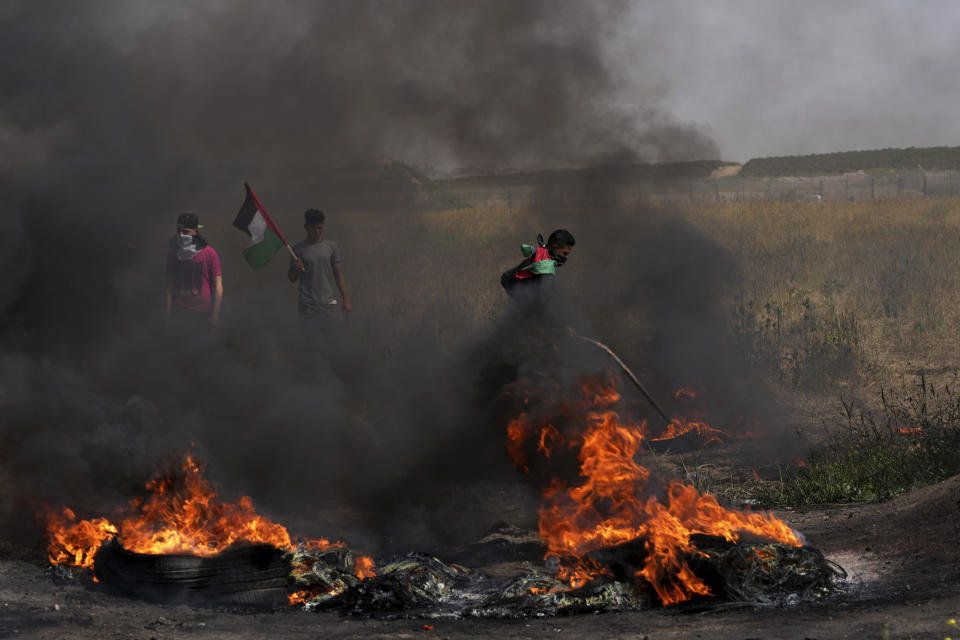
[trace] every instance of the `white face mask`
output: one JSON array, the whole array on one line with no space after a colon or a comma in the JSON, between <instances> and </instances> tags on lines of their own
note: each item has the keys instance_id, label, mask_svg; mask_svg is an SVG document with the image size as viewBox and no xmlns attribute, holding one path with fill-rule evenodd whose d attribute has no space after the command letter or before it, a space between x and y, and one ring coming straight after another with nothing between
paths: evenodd
<instances>
[{"instance_id":1,"label":"white face mask","mask_svg":"<svg viewBox=\"0 0 960 640\"><path fill-rule=\"evenodd\" d=\"M196 236L183 233L178 233L176 239L176 249L177 257L181 260L191 260L199 251L195 242Z\"/></svg>"}]
</instances>

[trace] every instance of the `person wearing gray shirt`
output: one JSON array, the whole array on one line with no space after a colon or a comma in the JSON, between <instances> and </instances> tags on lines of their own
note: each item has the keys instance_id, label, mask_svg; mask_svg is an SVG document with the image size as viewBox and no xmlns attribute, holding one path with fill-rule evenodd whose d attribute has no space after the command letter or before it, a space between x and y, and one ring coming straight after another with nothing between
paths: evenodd
<instances>
[{"instance_id":1,"label":"person wearing gray shirt","mask_svg":"<svg viewBox=\"0 0 960 640\"><path fill-rule=\"evenodd\" d=\"M340 252L337 244L323 238L323 228L326 214L317 209L308 209L304 215L307 238L292 247L297 257L291 257L288 273L288 280L299 283L298 311L304 319L315 321L319 324L330 326L338 314L347 314L352 310L341 266Z\"/></svg>"}]
</instances>

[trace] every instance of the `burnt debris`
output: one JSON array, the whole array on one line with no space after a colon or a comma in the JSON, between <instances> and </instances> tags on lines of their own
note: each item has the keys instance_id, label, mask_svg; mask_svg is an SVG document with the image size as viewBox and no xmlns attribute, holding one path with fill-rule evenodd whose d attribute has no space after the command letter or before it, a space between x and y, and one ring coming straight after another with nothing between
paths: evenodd
<instances>
[{"instance_id":1,"label":"burnt debris","mask_svg":"<svg viewBox=\"0 0 960 640\"><path fill-rule=\"evenodd\" d=\"M292 605L315 611L336 611L353 616L421 618L527 618L586 613L635 611L660 607L655 589L637 573L643 565L647 546L641 539L594 552L590 557L599 569L598 577L575 589L556 578L557 563L543 562L543 547L534 562L529 538L506 532L495 532L473 545L444 554L407 553L376 564L364 578L358 570L358 555L343 545L322 550L300 547L289 553L266 545L250 545L232 549L208 558L180 555L147 555L128 552L115 539L104 544L96 555L95 576L111 592L149 601L197 605L231 605L252 608L277 608ZM679 609L719 606L733 602L775 606L783 606L819 600L835 592L845 573L816 549L762 541L730 542L715 536L694 535L691 540L696 548L687 560L694 573L708 585L711 594L680 604ZM486 564L474 568L450 558L467 563L472 559Z\"/></svg>"}]
</instances>

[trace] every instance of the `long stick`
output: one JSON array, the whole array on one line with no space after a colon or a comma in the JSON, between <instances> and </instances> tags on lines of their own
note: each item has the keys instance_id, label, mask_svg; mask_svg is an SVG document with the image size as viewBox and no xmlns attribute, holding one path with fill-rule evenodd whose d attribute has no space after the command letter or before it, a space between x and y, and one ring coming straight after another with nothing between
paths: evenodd
<instances>
[{"instance_id":1,"label":"long stick","mask_svg":"<svg viewBox=\"0 0 960 640\"><path fill-rule=\"evenodd\" d=\"M667 426L671 425L671 421L660 408L643 386L637 377L621 359L607 346L599 341L572 333L572 337L591 343L603 350L616 362L627 375L644 397L655 410Z\"/></svg>"}]
</instances>

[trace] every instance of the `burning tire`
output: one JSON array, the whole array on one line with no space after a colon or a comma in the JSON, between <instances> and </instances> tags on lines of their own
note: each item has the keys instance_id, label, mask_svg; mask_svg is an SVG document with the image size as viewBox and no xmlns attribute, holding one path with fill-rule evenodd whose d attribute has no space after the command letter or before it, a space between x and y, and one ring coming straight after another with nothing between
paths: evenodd
<instances>
[{"instance_id":1,"label":"burning tire","mask_svg":"<svg viewBox=\"0 0 960 640\"><path fill-rule=\"evenodd\" d=\"M277 608L286 605L291 584L289 555L272 545L252 545L228 550L214 556L204 557L189 555L151 555L134 553L126 550L115 539L102 544L95 557L95 577L107 588L126 596L158 603L198 605L222 605L255 608Z\"/></svg>"}]
</instances>

